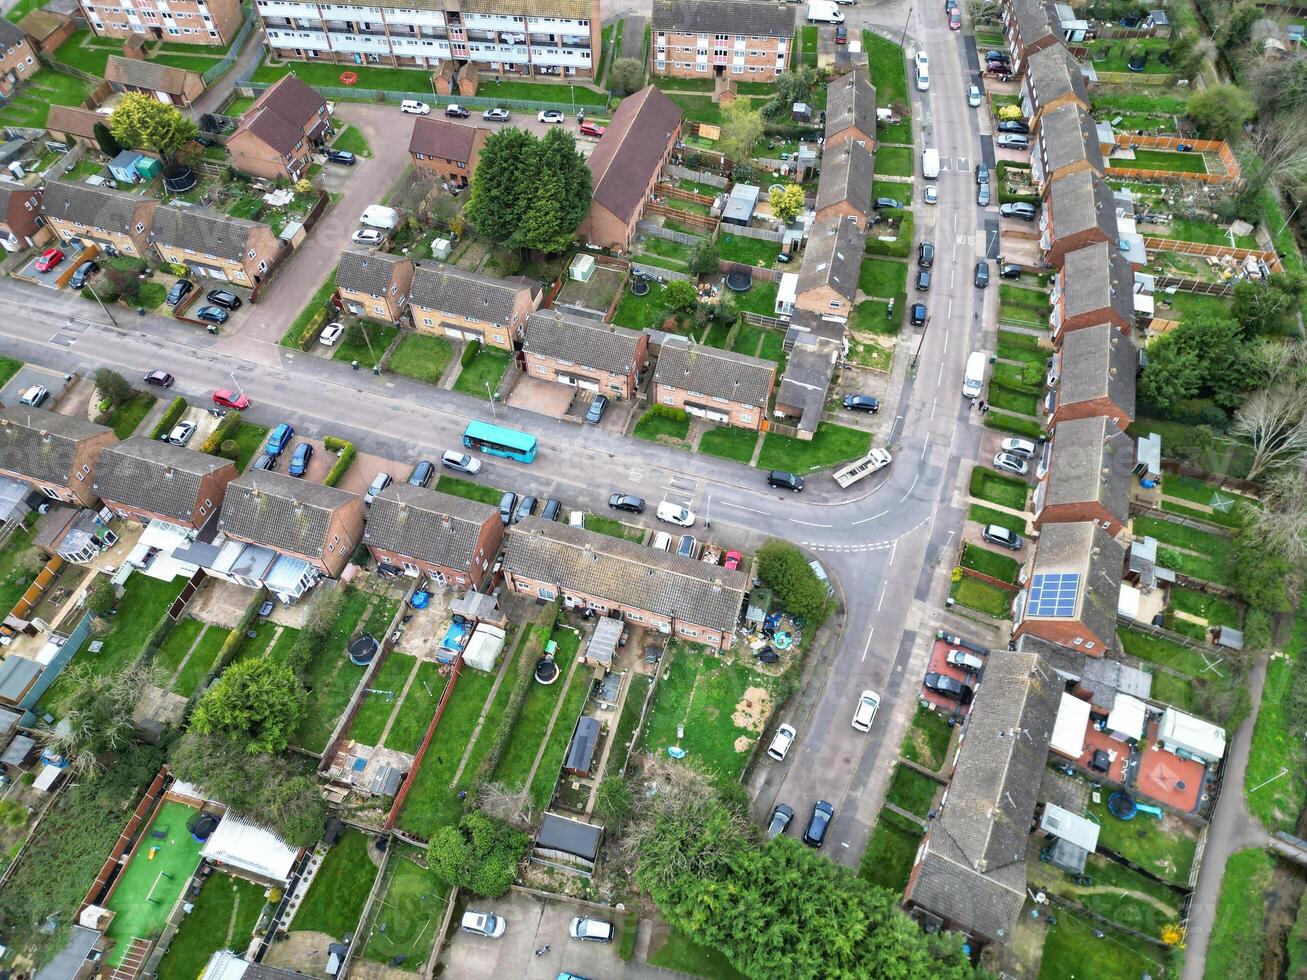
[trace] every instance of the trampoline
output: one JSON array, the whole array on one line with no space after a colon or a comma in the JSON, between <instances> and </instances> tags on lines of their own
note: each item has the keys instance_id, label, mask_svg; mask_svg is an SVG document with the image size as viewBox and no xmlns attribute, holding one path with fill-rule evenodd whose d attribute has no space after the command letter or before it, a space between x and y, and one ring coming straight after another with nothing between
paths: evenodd
<instances>
[{"instance_id":1,"label":"trampoline","mask_svg":"<svg viewBox=\"0 0 1307 980\"><path fill-rule=\"evenodd\" d=\"M370 633L363 633L352 639L348 646L349 657L352 663L359 666L366 666L372 661L379 649L379 642Z\"/></svg>"},{"instance_id":2,"label":"trampoline","mask_svg":"<svg viewBox=\"0 0 1307 980\"><path fill-rule=\"evenodd\" d=\"M726 276L725 282L728 288L733 291L742 293L748 291L752 285L752 279L749 273L741 271L733 271Z\"/></svg>"},{"instance_id":3,"label":"trampoline","mask_svg":"<svg viewBox=\"0 0 1307 980\"><path fill-rule=\"evenodd\" d=\"M1124 821L1131 821L1137 813L1137 804L1130 796L1122 792L1118 791L1111 794L1107 803L1108 809L1113 815Z\"/></svg>"},{"instance_id":4,"label":"trampoline","mask_svg":"<svg viewBox=\"0 0 1307 980\"><path fill-rule=\"evenodd\" d=\"M415 609L424 609L429 605L430 599L430 594L424 591L416 591L410 599L410 605Z\"/></svg>"},{"instance_id":5,"label":"trampoline","mask_svg":"<svg viewBox=\"0 0 1307 980\"><path fill-rule=\"evenodd\" d=\"M560 670L552 658L544 657L539 660L534 669L535 680L542 685L551 685L556 682L560 675Z\"/></svg>"},{"instance_id":6,"label":"trampoline","mask_svg":"<svg viewBox=\"0 0 1307 980\"><path fill-rule=\"evenodd\" d=\"M190 167L179 165L164 174L164 183L167 190L172 194L184 193L194 188L197 184L197 178L194 171Z\"/></svg>"},{"instance_id":7,"label":"trampoline","mask_svg":"<svg viewBox=\"0 0 1307 980\"><path fill-rule=\"evenodd\" d=\"M636 296L643 296L648 294L650 290L649 284L644 279L632 279L630 285L631 293Z\"/></svg>"},{"instance_id":8,"label":"trampoline","mask_svg":"<svg viewBox=\"0 0 1307 980\"><path fill-rule=\"evenodd\" d=\"M193 840L199 843L205 843L220 823L220 818L215 814L204 812L197 812L187 822L187 826Z\"/></svg>"}]
</instances>

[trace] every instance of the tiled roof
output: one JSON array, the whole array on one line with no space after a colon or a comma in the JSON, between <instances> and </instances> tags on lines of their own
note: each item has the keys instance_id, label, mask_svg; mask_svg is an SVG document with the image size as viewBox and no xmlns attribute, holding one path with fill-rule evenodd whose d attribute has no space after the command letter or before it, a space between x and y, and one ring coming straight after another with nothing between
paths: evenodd
<instances>
[{"instance_id":1,"label":"tiled roof","mask_svg":"<svg viewBox=\"0 0 1307 980\"><path fill-rule=\"evenodd\" d=\"M1065 237L1096 228L1108 240L1115 242L1117 238L1115 203L1111 189L1102 177L1089 171L1078 171L1052 181L1046 194L1051 213L1051 228L1055 238Z\"/></svg>"},{"instance_id":2,"label":"tiled roof","mask_svg":"<svg viewBox=\"0 0 1307 980\"><path fill-rule=\"evenodd\" d=\"M336 283L339 288L382 297L388 293L397 267L409 261L404 257L357 248L342 253L336 276Z\"/></svg>"},{"instance_id":3,"label":"tiled roof","mask_svg":"<svg viewBox=\"0 0 1307 980\"><path fill-rule=\"evenodd\" d=\"M54 484L66 485L70 482L75 455L79 444L111 430L81 418L25 407L0 409L0 468L34 480L41 480Z\"/></svg>"},{"instance_id":4,"label":"tiled roof","mask_svg":"<svg viewBox=\"0 0 1307 980\"><path fill-rule=\"evenodd\" d=\"M1074 95L1085 105L1089 105L1089 95L1087 85L1079 64L1062 44L1053 44L1031 55L1027 60L1027 82L1035 97L1035 111L1067 95Z\"/></svg>"},{"instance_id":5,"label":"tiled roof","mask_svg":"<svg viewBox=\"0 0 1307 980\"><path fill-rule=\"evenodd\" d=\"M1129 516L1129 493L1135 456L1133 440L1104 416L1081 419L1065 420L1056 425L1046 482L1045 502L1048 506L1096 501L1124 525Z\"/></svg>"},{"instance_id":6,"label":"tiled roof","mask_svg":"<svg viewBox=\"0 0 1307 980\"><path fill-rule=\"evenodd\" d=\"M43 198L43 214L85 226L126 234L132 233L138 206L147 203L140 197L104 186L96 186L57 180L46 183Z\"/></svg>"},{"instance_id":7,"label":"tiled roof","mask_svg":"<svg viewBox=\"0 0 1307 980\"><path fill-rule=\"evenodd\" d=\"M869 138L875 139L876 129L876 90L863 70L856 69L833 80L827 85L826 134L828 138L850 127L855 127Z\"/></svg>"},{"instance_id":8,"label":"tiled roof","mask_svg":"<svg viewBox=\"0 0 1307 980\"><path fill-rule=\"evenodd\" d=\"M818 211L846 201L865 217L872 213L871 201L874 176L874 159L870 150L854 141L846 141L840 145L824 154L816 199L816 207ZM910 191L910 185L903 185L905 189Z\"/></svg>"},{"instance_id":9,"label":"tiled roof","mask_svg":"<svg viewBox=\"0 0 1307 980\"><path fill-rule=\"evenodd\" d=\"M1041 114L1038 123L1038 137L1042 150L1046 173L1050 174L1080 161L1087 161L1094 170L1101 174L1105 166L1100 147L1096 123L1090 114L1077 103L1068 103Z\"/></svg>"},{"instance_id":10,"label":"tiled roof","mask_svg":"<svg viewBox=\"0 0 1307 980\"><path fill-rule=\"evenodd\" d=\"M32 194L32 189L8 177L0 177L0 222L7 216L12 197L16 193L22 195L23 201Z\"/></svg>"},{"instance_id":11,"label":"tiled roof","mask_svg":"<svg viewBox=\"0 0 1307 980\"><path fill-rule=\"evenodd\" d=\"M790 353L777 395L776 405L800 409L799 428L805 431L814 431L823 413L827 394L833 375L838 353L836 345L823 342L814 346L796 345Z\"/></svg>"},{"instance_id":12,"label":"tiled roof","mask_svg":"<svg viewBox=\"0 0 1307 980\"><path fill-rule=\"evenodd\" d=\"M475 275L444 264L428 264L416 267L411 288L411 302L415 305L440 312L464 317L470 320L501 324L509 324L518 293L529 286L524 282L504 280Z\"/></svg>"},{"instance_id":13,"label":"tiled roof","mask_svg":"<svg viewBox=\"0 0 1307 980\"><path fill-rule=\"evenodd\" d=\"M368 512L363 541L375 547L445 567L467 570L472 567L477 539L486 520L500 521L497 507L402 482L394 482L375 498Z\"/></svg>"},{"instance_id":14,"label":"tiled roof","mask_svg":"<svg viewBox=\"0 0 1307 980\"><path fill-rule=\"evenodd\" d=\"M421 153L427 156L467 163L471 160L477 129L441 117L417 116L414 120L409 149L409 153Z\"/></svg>"},{"instance_id":15,"label":"tiled roof","mask_svg":"<svg viewBox=\"0 0 1307 980\"><path fill-rule=\"evenodd\" d=\"M1093 522L1047 524L1043 526L1036 547L1032 576L1047 573L1075 573L1080 576L1074 614L1074 618L1108 643L1114 643L1117 610L1126 549ZM1037 619L1026 610L1023 617Z\"/></svg>"},{"instance_id":16,"label":"tiled roof","mask_svg":"<svg viewBox=\"0 0 1307 980\"><path fill-rule=\"evenodd\" d=\"M132 87L178 95L182 95L186 88L189 76L199 77L196 73L158 63L112 55L108 58L104 74L105 80Z\"/></svg>"},{"instance_id":17,"label":"tiled roof","mask_svg":"<svg viewBox=\"0 0 1307 980\"><path fill-rule=\"evenodd\" d=\"M264 91L242 116L236 132L248 131L283 155L292 152L325 104L324 98L313 89L290 73Z\"/></svg>"},{"instance_id":18,"label":"tiled roof","mask_svg":"<svg viewBox=\"0 0 1307 980\"><path fill-rule=\"evenodd\" d=\"M1083 248L1066 253L1059 279L1063 290L1062 304L1064 315L1068 318L1101 311L1114 311L1128 324L1134 321L1134 278L1127 261L1120 253L1113 234L1109 241L1093 243ZM1114 212L1110 217L1111 225L1116 225Z\"/></svg>"},{"instance_id":19,"label":"tiled roof","mask_svg":"<svg viewBox=\"0 0 1307 980\"><path fill-rule=\"evenodd\" d=\"M854 300L857 289L860 266L865 253L865 233L853 222L839 215L819 220L813 225L801 264L797 289L800 295L812 289L828 285L850 302Z\"/></svg>"},{"instance_id":20,"label":"tiled roof","mask_svg":"<svg viewBox=\"0 0 1307 980\"><path fill-rule=\"evenodd\" d=\"M230 460L196 451L144 436L137 436L102 450L94 474L93 491L102 498L190 523L196 520L195 510L204 477L233 465Z\"/></svg>"},{"instance_id":21,"label":"tiled roof","mask_svg":"<svg viewBox=\"0 0 1307 980\"><path fill-rule=\"evenodd\" d=\"M160 204L156 210L151 240L157 244L190 250L200 255L207 255L240 262L245 258L247 245L251 232L266 225L209 211Z\"/></svg>"},{"instance_id":22,"label":"tiled roof","mask_svg":"<svg viewBox=\"0 0 1307 980\"><path fill-rule=\"evenodd\" d=\"M653 31L714 35L719 34L783 38L788 41L792 38L795 28L795 9L791 6L772 3L761 0L654 0L652 14Z\"/></svg>"},{"instance_id":23,"label":"tiled roof","mask_svg":"<svg viewBox=\"0 0 1307 980\"><path fill-rule=\"evenodd\" d=\"M51 105L47 113L46 128L51 132L79 136L86 139L94 139L94 127L97 122L103 122L104 117L94 111L78 107Z\"/></svg>"},{"instance_id":24,"label":"tiled roof","mask_svg":"<svg viewBox=\"0 0 1307 980\"><path fill-rule=\"evenodd\" d=\"M663 344L654 373L654 383L713 397L723 398L746 405L765 406L774 380L776 364L771 361L691 343L680 336L669 336Z\"/></svg>"},{"instance_id":25,"label":"tiled roof","mask_svg":"<svg viewBox=\"0 0 1307 980\"><path fill-rule=\"evenodd\" d=\"M647 186L660 169L669 143L676 139L681 123L681 109L658 89L651 85L622 100L605 131L587 161L592 177L592 199L623 221L629 221L641 205Z\"/></svg>"},{"instance_id":26,"label":"tiled roof","mask_svg":"<svg viewBox=\"0 0 1307 980\"><path fill-rule=\"evenodd\" d=\"M591 595L615 604L632 606L695 625L728 632L735 628L748 586L747 573L664 552L588 530L531 517L512 527L506 536L505 569L511 573Z\"/></svg>"},{"instance_id":27,"label":"tiled roof","mask_svg":"<svg viewBox=\"0 0 1307 980\"><path fill-rule=\"evenodd\" d=\"M1064 406L1106 397L1133 419L1135 412L1135 380L1138 357L1136 344L1108 323L1065 332L1061 347L1057 397L1059 405Z\"/></svg>"},{"instance_id":28,"label":"tiled roof","mask_svg":"<svg viewBox=\"0 0 1307 980\"><path fill-rule=\"evenodd\" d=\"M229 484L220 515L219 528L231 536L280 551L299 555L322 556L328 543L326 537L334 512L360 498L353 493L271 471L250 471ZM343 545L349 552L357 542L347 542Z\"/></svg>"},{"instance_id":29,"label":"tiled roof","mask_svg":"<svg viewBox=\"0 0 1307 980\"><path fill-rule=\"evenodd\" d=\"M536 312L528 318L524 350L528 353L570 361L581 367L605 371L617 375L627 375L640 368L636 361L641 339L644 335L640 332L609 323L561 313L556 310Z\"/></svg>"},{"instance_id":30,"label":"tiled roof","mask_svg":"<svg viewBox=\"0 0 1307 980\"><path fill-rule=\"evenodd\" d=\"M0 17L0 46L7 48L12 47L24 40L26 36L25 32L6 18Z\"/></svg>"},{"instance_id":31,"label":"tiled roof","mask_svg":"<svg viewBox=\"0 0 1307 980\"><path fill-rule=\"evenodd\" d=\"M1056 22L1051 6L1038 0L1012 0L1012 9L1015 22L1022 46L1027 49L1044 39L1057 36L1054 30Z\"/></svg>"}]
</instances>

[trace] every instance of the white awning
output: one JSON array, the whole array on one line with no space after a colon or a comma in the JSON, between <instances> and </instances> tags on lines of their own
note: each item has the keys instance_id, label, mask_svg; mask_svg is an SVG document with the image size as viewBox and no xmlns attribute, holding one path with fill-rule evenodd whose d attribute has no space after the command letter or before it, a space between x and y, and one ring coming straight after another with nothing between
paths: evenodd
<instances>
[{"instance_id":1,"label":"white awning","mask_svg":"<svg viewBox=\"0 0 1307 980\"><path fill-rule=\"evenodd\" d=\"M1107 727L1109 731L1134 739L1141 739L1144 733L1147 715L1147 710L1144 702L1128 694L1116 693L1114 705L1108 716Z\"/></svg>"},{"instance_id":2,"label":"white awning","mask_svg":"<svg viewBox=\"0 0 1307 980\"><path fill-rule=\"evenodd\" d=\"M1041 817L1040 826L1041 830L1076 845L1091 853L1096 851L1099 833L1099 825L1052 803L1046 803Z\"/></svg>"},{"instance_id":3,"label":"white awning","mask_svg":"<svg viewBox=\"0 0 1307 980\"><path fill-rule=\"evenodd\" d=\"M1226 738L1223 728L1169 707L1163 714L1158 732L1158 736L1163 748L1183 756L1209 762L1219 761L1224 755Z\"/></svg>"},{"instance_id":4,"label":"white awning","mask_svg":"<svg viewBox=\"0 0 1307 980\"><path fill-rule=\"evenodd\" d=\"M1141 596L1140 590L1124 582L1120 587L1117 611L1119 615L1138 620L1138 615Z\"/></svg>"},{"instance_id":5,"label":"white awning","mask_svg":"<svg viewBox=\"0 0 1307 980\"><path fill-rule=\"evenodd\" d=\"M1091 708L1090 703L1063 692L1050 744L1050 749L1070 758L1078 758L1084 751L1085 739Z\"/></svg>"},{"instance_id":6,"label":"white awning","mask_svg":"<svg viewBox=\"0 0 1307 980\"><path fill-rule=\"evenodd\" d=\"M267 830L245 822L230 815L225 815L201 851L203 858L240 870L244 870L261 879L286 883L289 879L298 851Z\"/></svg>"}]
</instances>

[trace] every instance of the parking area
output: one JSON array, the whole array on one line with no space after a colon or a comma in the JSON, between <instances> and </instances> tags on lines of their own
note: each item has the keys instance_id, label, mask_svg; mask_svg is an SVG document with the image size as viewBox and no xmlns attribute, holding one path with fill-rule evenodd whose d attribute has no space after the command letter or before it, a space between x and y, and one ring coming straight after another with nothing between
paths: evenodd
<instances>
[{"instance_id":1,"label":"parking area","mask_svg":"<svg viewBox=\"0 0 1307 980\"><path fill-rule=\"evenodd\" d=\"M82 261L89 250L68 245L57 246L65 256L59 264L44 272L38 270L37 266L41 259L43 252L36 252L18 271L17 276L53 289L61 288L62 284L61 280L70 275Z\"/></svg>"},{"instance_id":2,"label":"parking area","mask_svg":"<svg viewBox=\"0 0 1307 980\"><path fill-rule=\"evenodd\" d=\"M927 675L933 673L942 675L960 683L973 687L978 683L980 676L950 665L947 661L948 653L958 648L942 638L937 638L932 648L926 670ZM954 714L959 718L965 717L969 711L969 705L962 705L952 699L923 686L920 693L921 698L947 714ZM969 649L963 651L985 660L985 656Z\"/></svg>"},{"instance_id":3,"label":"parking area","mask_svg":"<svg viewBox=\"0 0 1307 980\"><path fill-rule=\"evenodd\" d=\"M409 462L401 462L371 454L357 453L352 464L337 485L341 489L362 495L366 492L374 477L381 472L386 472L395 480L401 480L405 478L411 466ZM333 456L329 462L334 462Z\"/></svg>"},{"instance_id":4,"label":"parking area","mask_svg":"<svg viewBox=\"0 0 1307 980\"><path fill-rule=\"evenodd\" d=\"M178 424L189 422L195 426L195 431L186 444L191 448L197 450L201 447L217 426L219 419L208 408L192 405L186 411L178 421Z\"/></svg>"},{"instance_id":5,"label":"parking area","mask_svg":"<svg viewBox=\"0 0 1307 980\"><path fill-rule=\"evenodd\" d=\"M210 323L198 317L199 309L206 307L219 307L228 315L226 321L221 325L224 330L236 328L252 307L251 298L251 290L237 286L225 281L202 276L192 275L188 277L194 285L193 291L174 313L178 318L199 323L207 327ZM240 307L234 310L229 309L209 298L209 294L219 291L232 294L240 300Z\"/></svg>"},{"instance_id":6,"label":"parking area","mask_svg":"<svg viewBox=\"0 0 1307 980\"><path fill-rule=\"evenodd\" d=\"M0 403L9 408L19 407L19 402L24 392L32 386L42 385L48 390L49 394L39 407L52 411L71 382L71 377L45 368L25 364L0 390Z\"/></svg>"},{"instance_id":7,"label":"parking area","mask_svg":"<svg viewBox=\"0 0 1307 980\"><path fill-rule=\"evenodd\" d=\"M507 403L511 406L521 408L553 418L561 418L566 416L576 390L568 386L523 375L515 384L507 399Z\"/></svg>"}]
</instances>

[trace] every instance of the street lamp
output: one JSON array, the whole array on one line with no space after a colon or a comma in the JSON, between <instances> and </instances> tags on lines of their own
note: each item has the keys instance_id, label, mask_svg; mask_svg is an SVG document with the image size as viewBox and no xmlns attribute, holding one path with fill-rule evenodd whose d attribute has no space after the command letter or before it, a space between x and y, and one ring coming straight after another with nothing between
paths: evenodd
<instances>
[{"instance_id":1,"label":"street lamp","mask_svg":"<svg viewBox=\"0 0 1307 980\"><path fill-rule=\"evenodd\" d=\"M243 390L237 380L234 371L229 372L229 376L233 382L233 386L239 395L243 396Z\"/></svg>"},{"instance_id":2,"label":"street lamp","mask_svg":"<svg viewBox=\"0 0 1307 980\"><path fill-rule=\"evenodd\" d=\"M497 412L494 398L487 379L484 383L487 392L487 396L491 406L492 412L492 419L497 420Z\"/></svg>"}]
</instances>

